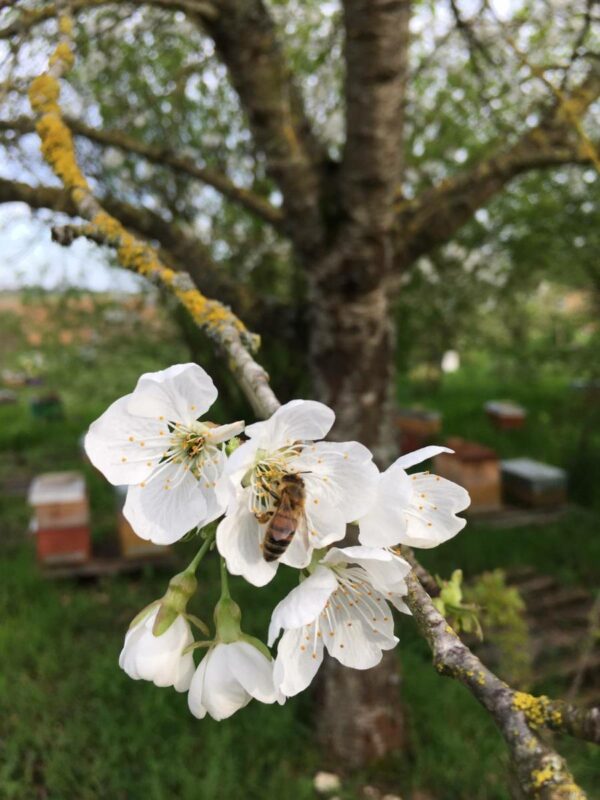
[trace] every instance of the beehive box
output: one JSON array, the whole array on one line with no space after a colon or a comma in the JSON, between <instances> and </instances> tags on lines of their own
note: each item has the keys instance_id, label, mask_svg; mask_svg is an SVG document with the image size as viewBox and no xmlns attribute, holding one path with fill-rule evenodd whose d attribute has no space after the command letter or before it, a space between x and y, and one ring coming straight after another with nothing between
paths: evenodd
<instances>
[{"instance_id":1,"label":"beehive box","mask_svg":"<svg viewBox=\"0 0 600 800\"><path fill-rule=\"evenodd\" d=\"M433 472L464 487L469 492L471 499L470 511L494 511L501 508L501 487L500 464L498 457L494 450L478 443L465 440L454 436L446 442L447 446L455 451L454 454L441 453L433 458Z\"/></svg>"},{"instance_id":2,"label":"beehive box","mask_svg":"<svg viewBox=\"0 0 600 800\"><path fill-rule=\"evenodd\" d=\"M117 526L120 552L123 557L132 559L141 557L154 556L158 557L166 555L170 553L170 548L158 545L142 539L136 535L131 526L124 516L122 510L124 505L127 492L127 486L115 486L117 505Z\"/></svg>"},{"instance_id":3,"label":"beehive box","mask_svg":"<svg viewBox=\"0 0 600 800\"><path fill-rule=\"evenodd\" d=\"M89 509L84 478L79 472L57 472L40 475L31 483L28 499L34 510L34 527L37 537L37 553L39 561L48 565L80 563L89 559L91 548L89 521Z\"/></svg>"},{"instance_id":4,"label":"beehive box","mask_svg":"<svg viewBox=\"0 0 600 800\"><path fill-rule=\"evenodd\" d=\"M530 507L557 507L565 504L567 497L567 475L565 470L527 458L516 458L502 461L501 467L503 494L507 502L520 504Z\"/></svg>"},{"instance_id":5,"label":"beehive box","mask_svg":"<svg viewBox=\"0 0 600 800\"><path fill-rule=\"evenodd\" d=\"M409 452L419 448L426 444L441 431L442 417L438 411L408 408L399 410L396 416L396 426L400 434L400 444L402 452Z\"/></svg>"},{"instance_id":6,"label":"beehive box","mask_svg":"<svg viewBox=\"0 0 600 800\"><path fill-rule=\"evenodd\" d=\"M89 520L89 508L84 477L79 472L57 472L43 474L34 479L30 487L28 501L33 507L37 528L42 529L48 527L57 528L87 525Z\"/></svg>"},{"instance_id":7,"label":"beehive box","mask_svg":"<svg viewBox=\"0 0 600 800\"><path fill-rule=\"evenodd\" d=\"M498 428L503 430L523 428L525 422L527 413L524 408L514 403L507 401L489 401L484 406L485 412L492 423Z\"/></svg>"},{"instance_id":8,"label":"beehive box","mask_svg":"<svg viewBox=\"0 0 600 800\"><path fill-rule=\"evenodd\" d=\"M36 534L36 547L38 560L43 564L50 566L83 563L89 560L91 553L91 540L89 524L70 527L54 527L38 528Z\"/></svg>"}]
</instances>

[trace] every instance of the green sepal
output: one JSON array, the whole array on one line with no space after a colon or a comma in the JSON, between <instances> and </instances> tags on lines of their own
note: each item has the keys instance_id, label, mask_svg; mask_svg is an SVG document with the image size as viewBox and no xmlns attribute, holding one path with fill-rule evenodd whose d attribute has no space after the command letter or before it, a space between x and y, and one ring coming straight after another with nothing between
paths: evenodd
<instances>
[{"instance_id":1,"label":"green sepal","mask_svg":"<svg viewBox=\"0 0 600 800\"><path fill-rule=\"evenodd\" d=\"M192 643L182 650L183 655L193 652L195 649L212 647L216 643L212 640L208 641L197 641Z\"/></svg>"},{"instance_id":2,"label":"green sepal","mask_svg":"<svg viewBox=\"0 0 600 800\"><path fill-rule=\"evenodd\" d=\"M129 626L129 631L143 621L160 602L160 600L153 601L138 613L134 619L131 622Z\"/></svg>"},{"instance_id":3,"label":"green sepal","mask_svg":"<svg viewBox=\"0 0 600 800\"><path fill-rule=\"evenodd\" d=\"M305 568L309 575L312 574L326 554L328 549L329 548L322 548L316 549L313 552L310 564Z\"/></svg>"},{"instance_id":4,"label":"green sepal","mask_svg":"<svg viewBox=\"0 0 600 800\"><path fill-rule=\"evenodd\" d=\"M225 447L225 452L228 456L232 454L241 444L240 437L236 436L226 442Z\"/></svg>"},{"instance_id":5,"label":"green sepal","mask_svg":"<svg viewBox=\"0 0 600 800\"><path fill-rule=\"evenodd\" d=\"M182 616L188 621L200 630L204 635L209 636L210 634L210 630L208 626L198 617L192 614L184 613Z\"/></svg>"},{"instance_id":6,"label":"green sepal","mask_svg":"<svg viewBox=\"0 0 600 800\"><path fill-rule=\"evenodd\" d=\"M262 641L255 637L242 633L238 639L249 644L257 649L261 653L269 660L272 661L273 659L272 655L270 651L266 645Z\"/></svg>"},{"instance_id":7,"label":"green sepal","mask_svg":"<svg viewBox=\"0 0 600 800\"><path fill-rule=\"evenodd\" d=\"M241 611L238 605L229 597L221 597L216 606L214 612L214 618L216 630L216 639L221 642L227 644L237 641L241 638Z\"/></svg>"},{"instance_id":8,"label":"green sepal","mask_svg":"<svg viewBox=\"0 0 600 800\"><path fill-rule=\"evenodd\" d=\"M171 607L161 602L160 608L156 617L152 631L153 635L157 637L165 633L175 621L179 615L178 612Z\"/></svg>"}]
</instances>

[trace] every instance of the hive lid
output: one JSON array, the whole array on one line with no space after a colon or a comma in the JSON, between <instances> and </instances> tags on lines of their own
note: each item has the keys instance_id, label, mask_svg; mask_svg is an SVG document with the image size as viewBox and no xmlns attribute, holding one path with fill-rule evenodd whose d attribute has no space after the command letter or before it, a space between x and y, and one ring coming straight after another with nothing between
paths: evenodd
<instances>
[{"instance_id":1,"label":"hive lid","mask_svg":"<svg viewBox=\"0 0 600 800\"><path fill-rule=\"evenodd\" d=\"M562 483L566 480L566 472L561 468L539 462L529 458L515 458L501 461L501 466L503 474L517 477L532 481L538 481Z\"/></svg>"},{"instance_id":2,"label":"hive lid","mask_svg":"<svg viewBox=\"0 0 600 800\"><path fill-rule=\"evenodd\" d=\"M526 410L521 406L510 401L490 401L485 403L484 408L487 413L499 415L505 417L516 417L521 418L526 416Z\"/></svg>"},{"instance_id":3,"label":"hive lid","mask_svg":"<svg viewBox=\"0 0 600 800\"><path fill-rule=\"evenodd\" d=\"M431 409L427 409L412 407L414 408L400 408L397 413L397 419L405 418L432 421L436 421L441 420L441 413Z\"/></svg>"},{"instance_id":4,"label":"hive lid","mask_svg":"<svg viewBox=\"0 0 600 800\"><path fill-rule=\"evenodd\" d=\"M86 496L85 485L85 479L81 473L74 471L66 471L62 472L44 473L33 480L29 488L28 501L33 506L57 503L73 503L84 500Z\"/></svg>"},{"instance_id":5,"label":"hive lid","mask_svg":"<svg viewBox=\"0 0 600 800\"><path fill-rule=\"evenodd\" d=\"M482 444L457 437L449 437L445 443L450 449L454 451L454 457L464 462L473 462L497 460L497 453L491 448ZM449 457L445 454L436 457Z\"/></svg>"}]
</instances>

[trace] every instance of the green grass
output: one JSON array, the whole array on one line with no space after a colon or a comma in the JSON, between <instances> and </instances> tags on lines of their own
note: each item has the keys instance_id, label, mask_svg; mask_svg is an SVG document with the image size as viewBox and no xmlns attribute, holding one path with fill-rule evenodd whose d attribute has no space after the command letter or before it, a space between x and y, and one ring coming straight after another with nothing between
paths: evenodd
<instances>
[{"instance_id":1,"label":"green grass","mask_svg":"<svg viewBox=\"0 0 600 800\"><path fill-rule=\"evenodd\" d=\"M318 769L330 767L312 736L313 699L308 692L278 708L253 704L226 722L198 721L188 713L185 696L130 679L118 669L117 660L126 626L138 610L163 592L170 574L153 569L140 576L83 582L43 580L35 563L33 542L24 535L29 516L23 495L6 495L0 501L0 797L7 800L167 800L230 800L274 797L292 800L315 798L311 780ZM439 676L430 666L430 655L408 617L398 620L402 682L410 744L407 751L345 781L339 796L345 800L358 800L367 782L409 800L415 790L427 790L439 800L509 800L505 746L488 717L460 685ZM46 423L32 420L26 403L33 390L23 390L18 406L0 407L0 482L52 469L83 468L77 440L88 424L115 398L130 390L141 371L162 368L189 356L174 332L168 328L157 335L128 337L103 329L93 365L82 368L76 347L48 350L48 380L63 393L66 419ZM445 430L496 445L503 455L531 455L564 465L577 452L572 440L582 420L570 412L572 397L564 382L548 381L528 387L506 387L487 375L454 376L432 397L413 390L404 400L420 399L445 411ZM460 565L468 577L493 567L530 564L567 582L592 588L597 584L600 549L596 515L590 507L575 510L551 526L498 531L474 524L450 543L422 555L427 567L445 576ZM243 609L247 632L264 637L272 607L292 585L290 570L260 592L237 578L231 588ZM502 434L490 427L481 410L482 401L504 395L525 403L531 412L526 430ZM93 510L93 532L96 543L114 534L114 501L111 488L91 467L85 466ZM582 743L557 738L557 746L568 758L578 780L591 791L600 783L600 752ZM208 559L202 567L200 591L191 610L208 620L217 595L216 564ZM194 542L176 547L183 564L194 551Z\"/></svg>"}]
</instances>

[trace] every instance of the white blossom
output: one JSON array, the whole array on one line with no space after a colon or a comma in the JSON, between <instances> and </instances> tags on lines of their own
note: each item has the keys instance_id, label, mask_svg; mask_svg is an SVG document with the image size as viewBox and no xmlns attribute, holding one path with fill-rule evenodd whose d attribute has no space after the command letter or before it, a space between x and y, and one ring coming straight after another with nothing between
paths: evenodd
<instances>
[{"instance_id":1,"label":"white blossom","mask_svg":"<svg viewBox=\"0 0 600 800\"><path fill-rule=\"evenodd\" d=\"M358 522L360 531L359 538L361 544L371 547L391 547L401 544L419 548L432 548L455 536L466 524L466 520L455 515L470 505L470 496L464 488L446 479L427 472L420 472L409 476L406 471L412 466L443 452L452 453L447 447L429 446L400 457L379 478L375 501L369 510Z\"/></svg>"},{"instance_id":2,"label":"white blossom","mask_svg":"<svg viewBox=\"0 0 600 800\"><path fill-rule=\"evenodd\" d=\"M196 670L189 686L188 703L190 710L195 717L202 719L207 713L215 720L226 719L245 706L254 698L264 703L283 702L284 698L275 688L273 680L273 661L268 658L254 646L246 641L239 640L229 643L218 643L209 649Z\"/></svg>"},{"instance_id":3,"label":"white blossom","mask_svg":"<svg viewBox=\"0 0 600 800\"><path fill-rule=\"evenodd\" d=\"M160 687L172 686L179 692L184 692L189 688L194 672L194 661L191 653L184 654L183 650L193 642L193 635L186 619L179 615L163 634L159 636L153 635L153 627L160 607L157 603L143 618L135 623L126 634L124 645L119 658L119 666L134 680L148 680Z\"/></svg>"},{"instance_id":4,"label":"white blossom","mask_svg":"<svg viewBox=\"0 0 600 800\"><path fill-rule=\"evenodd\" d=\"M347 524L365 514L374 499L378 473L368 449L356 442L339 443L315 441L325 436L333 425L335 413L326 406L315 401L295 400L283 406L268 420L248 426L245 431L249 439L229 457L218 492L228 503L227 511L217 530L217 545L230 573L243 576L254 585L261 586L269 582L276 572L279 561L292 567L304 568L311 562L312 551L344 538ZM263 556L262 545L269 520L278 506L282 477L289 474L300 475L304 485L305 495L304 513L300 515L298 527L288 548L278 561L267 562Z\"/></svg>"},{"instance_id":5,"label":"white blossom","mask_svg":"<svg viewBox=\"0 0 600 800\"><path fill-rule=\"evenodd\" d=\"M356 546L342 549L332 548L318 564L310 576L300 583L274 610L269 629L269 645L273 644L282 630L274 670L275 684L285 696L295 695L309 686L323 659L324 649L345 666L357 669L368 669L381 661L382 651L392 649L397 643L392 615L388 601L404 613L410 613L401 597L407 592L405 578L411 567L402 558L387 550Z\"/></svg>"},{"instance_id":6,"label":"white blossom","mask_svg":"<svg viewBox=\"0 0 600 800\"><path fill-rule=\"evenodd\" d=\"M224 510L215 493L215 487L224 467L226 457L220 445L243 430L243 422L220 426L198 421L216 400L217 391L209 375L198 365L190 363L173 366L162 371L142 375L132 393L115 401L100 418L91 425L85 440L86 451L91 461L112 484L129 486L124 513L137 535L159 544L168 544L178 540L192 528L204 525L218 517Z\"/></svg>"}]
</instances>

